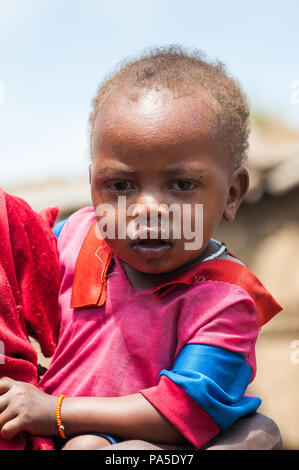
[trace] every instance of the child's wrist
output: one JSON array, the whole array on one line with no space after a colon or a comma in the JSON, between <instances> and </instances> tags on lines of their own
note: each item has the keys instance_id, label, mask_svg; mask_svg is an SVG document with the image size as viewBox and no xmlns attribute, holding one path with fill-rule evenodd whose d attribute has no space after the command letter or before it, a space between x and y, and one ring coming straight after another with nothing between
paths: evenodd
<instances>
[{"instance_id":1,"label":"child's wrist","mask_svg":"<svg viewBox=\"0 0 299 470\"><path fill-rule=\"evenodd\" d=\"M71 435L87 431L83 428L84 426L84 419L82 415L81 410L78 406L81 400L76 397L65 397L63 394L57 397L55 417L56 435L58 435L64 439Z\"/></svg>"},{"instance_id":2,"label":"child's wrist","mask_svg":"<svg viewBox=\"0 0 299 470\"><path fill-rule=\"evenodd\" d=\"M66 437L76 434L79 434L87 432L105 432L102 428L102 415L101 411L103 408L103 403L101 398L89 397L67 397L62 400L60 412L61 422L64 428L63 431ZM56 421L56 435L60 435Z\"/></svg>"},{"instance_id":3,"label":"child's wrist","mask_svg":"<svg viewBox=\"0 0 299 470\"><path fill-rule=\"evenodd\" d=\"M66 439L65 430L65 428L62 422L61 413L61 409L63 400L65 399L65 394L64 396L63 394L58 397L56 407L56 411L55 415L56 419L57 430L61 438Z\"/></svg>"}]
</instances>

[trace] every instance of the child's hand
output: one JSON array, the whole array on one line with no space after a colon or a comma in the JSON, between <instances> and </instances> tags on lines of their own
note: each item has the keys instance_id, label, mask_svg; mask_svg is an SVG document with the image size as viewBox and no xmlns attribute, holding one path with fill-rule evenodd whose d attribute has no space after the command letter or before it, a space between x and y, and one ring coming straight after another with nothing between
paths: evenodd
<instances>
[{"instance_id":1,"label":"child's hand","mask_svg":"<svg viewBox=\"0 0 299 470\"><path fill-rule=\"evenodd\" d=\"M21 431L26 431L31 434L45 436L57 435L56 418L55 414L57 398L43 392L33 385L18 381L15 381L9 378L0 378L0 433L2 438L8 440L12 438Z\"/></svg>"}]
</instances>

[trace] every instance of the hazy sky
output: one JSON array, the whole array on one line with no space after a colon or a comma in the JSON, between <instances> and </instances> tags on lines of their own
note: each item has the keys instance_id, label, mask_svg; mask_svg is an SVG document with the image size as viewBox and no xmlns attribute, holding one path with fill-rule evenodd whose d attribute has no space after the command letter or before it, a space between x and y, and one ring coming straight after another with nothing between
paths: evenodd
<instances>
[{"instance_id":1,"label":"hazy sky","mask_svg":"<svg viewBox=\"0 0 299 470\"><path fill-rule=\"evenodd\" d=\"M108 0L0 0L0 185L54 177L68 178L86 171L88 156L87 122L92 98L100 81L124 58L136 54L146 47L165 45L174 43L201 49L212 58L218 58L226 63L230 72L238 78L249 97L253 108L280 115L289 123L299 128L299 92L295 97L296 86L299 90L299 0L252 0L248 2L236 0Z\"/></svg>"}]
</instances>

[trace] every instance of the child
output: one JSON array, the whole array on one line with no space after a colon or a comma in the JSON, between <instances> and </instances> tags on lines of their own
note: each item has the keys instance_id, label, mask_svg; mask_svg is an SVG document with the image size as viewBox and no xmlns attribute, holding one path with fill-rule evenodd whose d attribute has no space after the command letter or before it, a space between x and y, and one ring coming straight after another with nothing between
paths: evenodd
<instances>
[{"instance_id":1,"label":"child","mask_svg":"<svg viewBox=\"0 0 299 470\"><path fill-rule=\"evenodd\" d=\"M256 375L255 344L260 327L281 309L251 271L222 244L212 238L221 218L231 223L248 188L248 173L242 164L247 150L249 108L245 97L236 81L229 77L220 63L212 64L198 54L171 47L151 52L137 60L126 63L101 86L94 100L91 118L91 154L90 177L93 207L81 209L71 216L62 228L58 240L62 279L60 294L61 323L59 342L50 366L40 383L40 389L3 379L0 383L0 417L1 435L7 440L21 430L37 435L68 437L64 448L102 448L118 441L134 439L158 443L167 447L182 445L201 448L241 417L253 412L258 408L261 399L245 395L246 388ZM171 217L167 234L165 222L172 204L179 210L179 218ZM176 231L179 225L184 228L190 228L177 236ZM190 247L190 231L195 243ZM202 220L197 209L203 207Z\"/></svg>"}]
</instances>

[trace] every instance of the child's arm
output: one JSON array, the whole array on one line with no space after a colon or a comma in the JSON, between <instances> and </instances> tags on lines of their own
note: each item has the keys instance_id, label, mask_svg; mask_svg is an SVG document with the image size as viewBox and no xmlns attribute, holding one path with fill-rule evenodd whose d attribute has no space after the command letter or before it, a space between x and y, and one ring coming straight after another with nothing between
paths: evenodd
<instances>
[{"instance_id":1,"label":"child's arm","mask_svg":"<svg viewBox=\"0 0 299 470\"><path fill-rule=\"evenodd\" d=\"M61 412L62 422L65 428L65 432L68 436L88 432L99 432L114 435L125 438L134 438L167 443L182 443L187 441L169 421L162 416L140 393L126 396L111 398L95 398L91 397L65 398L62 404ZM32 434L47 436L58 435L55 412L58 398L47 394L32 385L3 378L0 382L0 422L1 436L5 439L10 439L20 431L26 431Z\"/></svg>"},{"instance_id":2,"label":"child's arm","mask_svg":"<svg viewBox=\"0 0 299 470\"><path fill-rule=\"evenodd\" d=\"M89 397L75 398L67 398L63 400L61 416L66 433L75 434L89 432L99 432L128 439L138 439L166 443L183 443L187 441L177 429L141 394L135 394L113 398L93 398Z\"/></svg>"}]
</instances>

